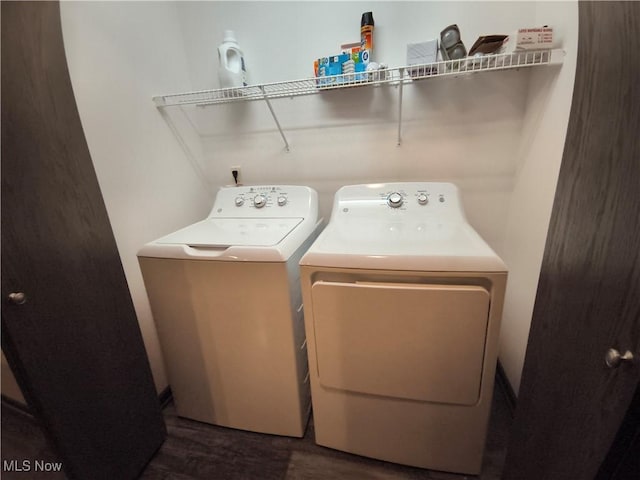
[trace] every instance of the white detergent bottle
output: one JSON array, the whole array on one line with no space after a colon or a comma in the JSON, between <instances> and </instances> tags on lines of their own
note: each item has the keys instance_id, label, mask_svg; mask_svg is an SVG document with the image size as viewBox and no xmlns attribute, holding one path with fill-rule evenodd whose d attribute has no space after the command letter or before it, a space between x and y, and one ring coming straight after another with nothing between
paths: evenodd
<instances>
[{"instance_id":1,"label":"white detergent bottle","mask_svg":"<svg viewBox=\"0 0 640 480\"><path fill-rule=\"evenodd\" d=\"M234 32L230 30L225 30L222 44L218 47L219 69L218 73L220 84L220 88L236 88L246 86L246 71L243 53L236 40Z\"/></svg>"}]
</instances>

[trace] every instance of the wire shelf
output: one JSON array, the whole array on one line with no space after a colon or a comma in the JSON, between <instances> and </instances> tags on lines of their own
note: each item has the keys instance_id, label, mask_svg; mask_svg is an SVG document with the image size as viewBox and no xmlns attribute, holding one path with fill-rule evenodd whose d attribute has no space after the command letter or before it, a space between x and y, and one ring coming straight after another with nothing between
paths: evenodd
<instances>
[{"instance_id":1,"label":"wire shelf","mask_svg":"<svg viewBox=\"0 0 640 480\"><path fill-rule=\"evenodd\" d=\"M329 90L386 84L408 84L419 80L440 77L519 68L562 63L565 51L557 49L552 50L522 51L513 53L482 56L417 65L397 67L373 71L261 84L237 88L217 89L155 96L153 99L157 107L165 107L185 105L211 105L247 101L261 100L317 94Z\"/></svg>"}]
</instances>

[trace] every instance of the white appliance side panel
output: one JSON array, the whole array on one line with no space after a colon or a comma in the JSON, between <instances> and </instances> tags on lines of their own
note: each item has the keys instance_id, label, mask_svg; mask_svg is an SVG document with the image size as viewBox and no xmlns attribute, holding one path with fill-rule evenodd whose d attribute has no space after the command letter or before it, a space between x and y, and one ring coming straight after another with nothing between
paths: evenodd
<instances>
[{"instance_id":1,"label":"white appliance side panel","mask_svg":"<svg viewBox=\"0 0 640 480\"><path fill-rule=\"evenodd\" d=\"M205 358L206 354L204 345L199 336L195 309L191 299L189 274L186 262L179 261L138 257L147 293L150 303L162 351L164 362L173 396L179 415L202 421L210 421L216 414L207 382L208 377Z\"/></svg>"},{"instance_id":2,"label":"white appliance side panel","mask_svg":"<svg viewBox=\"0 0 640 480\"><path fill-rule=\"evenodd\" d=\"M307 421L307 407L301 403L300 388L309 388L303 383L306 372L304 352L295 343L294 321L285 263L225 262L139 258L156 325L178 414L185 417L224 426L258 432L302 437Z\"/></svg>"},{"instance_id":3,"label":"white appliance side panel","mask_svg":"<svg viewBox=\"0 0 640 480\"><path fill-rule=\"evenodd\" d=\"M490 293L481 286L465 285L439 285L365 282L347 283L317 281L312 287L314 327L319 381L324 387L380 396L461 405L475 405L479 399L490 299Z\"/></svg>"}]
</instances>

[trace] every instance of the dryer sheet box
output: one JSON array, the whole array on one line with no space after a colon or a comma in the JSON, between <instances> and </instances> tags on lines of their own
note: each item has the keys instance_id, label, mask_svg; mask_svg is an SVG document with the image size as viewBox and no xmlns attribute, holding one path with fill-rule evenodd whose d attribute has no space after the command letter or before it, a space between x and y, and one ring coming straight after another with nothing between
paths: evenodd
<instances>
[{"instance_id":1,"label":"dryer sheet box","mask_svg":"<svg viewBox=\"0 0 640 480\"><path fill-rule=\"evenodd\" d=\"M507 37L503 43L499 53L512 53L518 50L541 50L553 48L553 27L544 27L522 28Z\"/></svg>"}]
</instances>

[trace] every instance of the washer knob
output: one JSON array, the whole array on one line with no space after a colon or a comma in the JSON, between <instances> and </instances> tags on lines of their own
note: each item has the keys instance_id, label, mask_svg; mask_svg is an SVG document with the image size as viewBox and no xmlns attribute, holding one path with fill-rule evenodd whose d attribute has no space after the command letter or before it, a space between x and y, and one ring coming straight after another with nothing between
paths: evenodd
<instances>
[{"instance_id":1,"label":"washer knob","mask_svg":"<svg viewBox=\"0 0 640 480\"><path fill-rule=\"evenodd\" d=\"M395 208L402 206L403 202L403 198L401 194L397 192L392 192L387 198L387 202L390 207Z\"/></svg>"},{"instance_id":2,"label":"washer knob","mask_svg":"<svg viewBox=\"0 0 640 480\"><path fill-rule=\"evenodd\" d=\"M417 195L417 200L420 205L426 205L428 202L428 197L425 193L421 193Z\"/></svg>"},{"instance_id":3,"label":"washer knob","mask_svg":"<svg viewBox=\"0 0 640 480\"><path fill-rule=\"evenodd\" d=\"M253 200L254 202L254 206L257 208L261 208L265 206L267 201L267 199L265 195L260 194L255 196Z\"/></svg>"},{"instance_id":4,"label":"washer knob","mask_svg":"<svg viewBox=\"0 0 640 480\"><path fill-rule=\"evenodd\" d=\"M235 200L235 205L238 207L242 206L244 203L244 198L242 197L236 197Z\"/></svg>"},{"instance_id":5,"label":"washer knob","mask_svg":"<svg viewBox=\"0 0 640 480\"><path fill-rule=\"evenodd\" d=\"M277 203L279 206L283 206L286 205L287 201L287 197L283 196L279 196L277 199Z\"/></svg>"}]
</instances>

